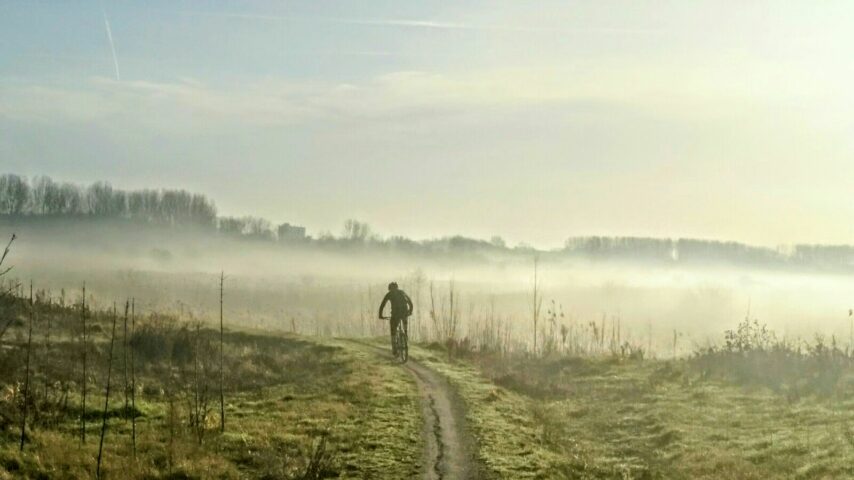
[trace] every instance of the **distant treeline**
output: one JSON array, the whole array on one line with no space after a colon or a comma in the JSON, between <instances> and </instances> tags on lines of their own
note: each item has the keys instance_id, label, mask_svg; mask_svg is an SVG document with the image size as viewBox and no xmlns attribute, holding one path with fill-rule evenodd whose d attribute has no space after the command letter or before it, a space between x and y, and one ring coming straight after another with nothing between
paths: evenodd
<instances>
[{"instance_id":1,"label":"distant treeline","mask_svg":"<svg viewBox=\"0 0 854 480\"><path fill-rule=\"evenodd\" d=\"M91 217L107 219L127 219L150 224L170 226L189 226L216 229L224 233L240 235L252 238L275 238L271 223L265 219L249 216L237 218L231 217L218 217L215 203L204 195L179 189L158 189L124 190L115 188L105 182L96 182L87 186L66 182L57 182L46 176L37 176L30 181L25 177L13 174L0 175L0 215L26 220L33 217Z\"/></svg>"},{"instance_id":2,"label":"distant treeline","mask_svg":"<svg viewBox=\"0 0 854 480\"><path fill-rule=\"evenodd\" d=\"M35 177L31 182L24 177L12 174L0 175L0 213L15 216L33 215L56 216L72 216L89 215L103 217L139 219L148 222L175 225L187 224L216 226L217 214L215 204L203 195L180 190L154 190L148 189L129 191L114 188L107 182L98 182L85 186L65 182L59 183L46 176Z\"/></svg>"},{"instance_id":3,"label":"distant treeline","mask_svg":"<svg viewBox=\"0 0 854 480\"><path fill-rule=\"evenodd\" d=\"M358 248L381 251L395 251L419 255L451 254L475 260L497 255L525 255L542 254L544 259L556 257L579 257L594 260L618 260L673 264L708 262L757 267L788 267L848 270L854 268L854 245L798 245L774 248L752 246L741 243L710 240L595 236L569 238L560 250L539 251L523 244L510 248L499 236L486 240L455 236L424 240L413 240L402 236L380 237L365 223L348 219L340 235L324 232L314 237L306 235L305 228L285 223L276 227L268 220L257 217L218 217L215 203L204 195L181 190L149 189L127 191L114 188L108 183L96 182L86 186L65 182L59 183L46 176L35 177L31 181L19 175L0 175L0 216L25 221L39 217L127 219L143 223L173 227L194 226L241 238L265 241L278 241L332 248Z\"/></svg>"},{"instance_id":4,"label":"distant treeline","mask_svg":"<svg viewBox=\"0 0 854 480\"><path fill-rule=\"evenodd\" d=\"M735 242L695 239L677 239L634 237L608 237L592 236L571 238L566 241L563 252L590 258L638 260L667 263L713 262L753 266L805 266L837 269L841 268L848 269L854 267L854 245L808 245L802 244L772 248L753 246Z\"/></svg>"}]
</instances>

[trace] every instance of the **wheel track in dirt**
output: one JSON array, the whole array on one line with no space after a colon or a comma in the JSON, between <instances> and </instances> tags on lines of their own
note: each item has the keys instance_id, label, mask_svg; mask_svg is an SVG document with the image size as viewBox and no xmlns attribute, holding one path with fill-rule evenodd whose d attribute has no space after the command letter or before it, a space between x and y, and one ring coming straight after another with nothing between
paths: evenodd
<instances>
[{"instance_id":1,"label":"wheel track in dirt","mask_svg":"<svg viewBox=\"0 0 854 480\"><path fill-rule=\"evenodd\" d=\"M408 362L400 365L412 375L417 384L422 413L422 435L424 440L423 467L422 478L426 480L465 480L478 478L474 454L476 450L472 439L465 427L465 409L455 390L443 376L411 358ZM389 351L372 344L358 341L354 343L367 348L375 355L389 362L395 361Z\"/></svg>"}]
</instances>

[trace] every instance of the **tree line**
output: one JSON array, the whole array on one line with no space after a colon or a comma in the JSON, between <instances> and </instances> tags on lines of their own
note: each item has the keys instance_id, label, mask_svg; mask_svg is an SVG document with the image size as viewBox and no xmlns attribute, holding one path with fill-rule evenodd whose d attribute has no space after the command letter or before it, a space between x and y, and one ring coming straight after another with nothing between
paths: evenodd
<instances>
[{"instance_id":1,"label":"tree line","mask_svg":"<svg viewBox=\"0 0 854 480\"><path fill-rule=\"evenodd\" d=\"M805 266L836 269L841 268L854 268L854 245L799 245L771 248L715 240L593 236L569 238L561 250L539 251L524 244L511 247L501 238L496 236L487 241L458 235L424 240L415 240L400 236L380 237L364 222L348 219L339 235L324 231L315 237L307 236L304 228L286 224L275 226L267 219L252 216L234 217L219 217L214 202L204 195L183 190L158 189L126 190L118 189L105 182L96 182L86 186L65 182L57 182L46 176L36 176L31 181L19 175L0 175L0 215L21 217L32 216L91 216L101 218L121 218L169 226L199 226L213 229L223 234L250 240L300 242L328 248L369 248L400 251L419 255L458 254L470 259L487 260L485 256L496 253L564 255L588 258L672 263L717 262L755 266Z\"/></svg>"},{"instance_id":2,"label":"tree line","mask_svg":"<svg viewBox=\"0 0 854 480\"><path fill-rule=\"evenodd\" d=\"M217 226L217 210L214 202L203 195L178 189L160 189L124 190L112 187L108 182L97 182L84 186L68 182L57 182L46 176L37 176L30 181L25 177L13 174L0 175L0 214L15 216L39 215L44 216L80 216L87 215L108 218L126 218L167 225L184 225Z\"/></svg>"},{"instance_id":3,"label":"tree line","mask_svg":"<svg viewBox=\"0 0 854 480\"><path fill-rule=\"evenodd\" d=\"M783 267L788 266L806 266L827 269L849 269L854 267L854 245L819 245L799 244L774 248L748 245L738 242L683 238L679 239L641 237L617 237L590 236L569 238L564 244L563 254L593 258L635 260L670 263L714 262L753 266Z\"/></svg>"},{"instance_id":4,"label":"tree line","mask_svg":"<svg viewBox=\"0 0 854 480\"><path fill-rule=\"evenodd\" d=\"M208 228L226 234L250 239L275 240L278 232L270 221L255 216L227 217L218 217L215 202L204 195L180 189L152 189L126 190L115 188L109 183L101 181L86 185L55 181L47 176L36 176L31 180L16 174L0 174L0 216L25 218L30 217L89 217L109 219L126 219L151 224L170 226L190 226Z\"/></svg>"}]
</instances>

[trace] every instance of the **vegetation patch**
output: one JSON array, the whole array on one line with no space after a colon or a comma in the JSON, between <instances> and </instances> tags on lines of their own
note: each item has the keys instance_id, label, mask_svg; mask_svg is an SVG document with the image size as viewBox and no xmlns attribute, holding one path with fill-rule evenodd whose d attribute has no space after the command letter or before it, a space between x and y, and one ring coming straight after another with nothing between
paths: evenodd
<instances>
[{"instance_id":1,"label":"vegetation patch","mask_svg":"<svg viewBox=\"0 0 854 480\"><path fill-rule=\"evenodd\" d=\"M533 401L529 398L496 385L488 380L473 365L448 360L446 354L435 347L429 349L414 346L410 348L412 358L444 375L459 394L465 404L468 426L477 443L479 460L485 470L485 478L519 479L524 478L549 478L557 465L567 461L545 447L543 435L532 409Z\"/></svg>"},{"instance_id":2,"label":"vegetation patch","mask_svg":"<svg viewBox=\"0 0 854 480\"><path fill-rule=\"evenodd\" d=\"M161 315L139 317L123 336L123 313L87 311L87 341L83 344L81 309L47 303L36 294L27 411L27 427L23 452L20 448L26 335L30 309L29 301L8 295L0 298L0 310L16 320L0 339L0 392L0 478L94 478L102 418L107 422L101 470L102 478L227 478L306 479L335 478L409 478L419 473L422 447L417 391L413 379L394 364L378 364L373 355L341 343L267 332L225 331L223 338L223 382L225 431L221 433L219 395L219 330ZM104 415L104 390L107 367L112 363L112 392ZM119 327L113 356L109 355L110 325L116 315ZM86 408L82 409L82 353L87 357Z\"/></svg>"},{"instance_id":3,"label":"vegetation patch","mask_svg":"<svg viewBox=\"0 0 854 480\"><path fill-rule=\"evenodd\" d=\"M728 347L700 351L690 358L666 361L614 355L576 357L557 355L538 357L469 352L463 360L451 359L439 349L415 350L412 356L443 372L457 386L469 407L469 420L480 443L480 455L498 478L523 478L526 474L536 478L693 479L716 479L851 478L854 472L854 404L847 393L847 379L852 372L847 353L830 342L788 348L755 340L771 336L751 322L750 331L759 332L749 340L727 333Z\"/></svg>"}]
</instances>

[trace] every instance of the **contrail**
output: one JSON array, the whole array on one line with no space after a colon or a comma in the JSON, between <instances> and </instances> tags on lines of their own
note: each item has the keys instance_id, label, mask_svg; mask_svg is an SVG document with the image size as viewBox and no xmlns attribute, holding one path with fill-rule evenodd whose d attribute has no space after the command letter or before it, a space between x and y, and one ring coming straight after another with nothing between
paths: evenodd
<instances>
[{"instance_id":1,"label":"contrail","mask_svg":"<svg viewBox=\"0 0 854 480\"><path fill-rule=\"evenodd\" d=\"M108 18L106 13L102 5L102 11L106 30L107 36L111 50L113 60L115 69L116 80L120 82L120 72L114 43Z\"/></svg>"},{"instance_id":2,"label":"contrail","mask_svg":"<svg viewBox=\"0 0 854 480\"><path fill-rule=\"evenodd\" d=\"M581 34L604 35L650 35L659 34L659 30L611 27L592 27L568 28L540 26L520 26L462 23L393 18L379 19L304 16L292 15L247 14L220 12L180 11L174 13L185 15L273 21L302 21L384 27L397 27L436 30L462 30L479 31L477 30L529 33Z\"/></svg>"}]
</instances>

